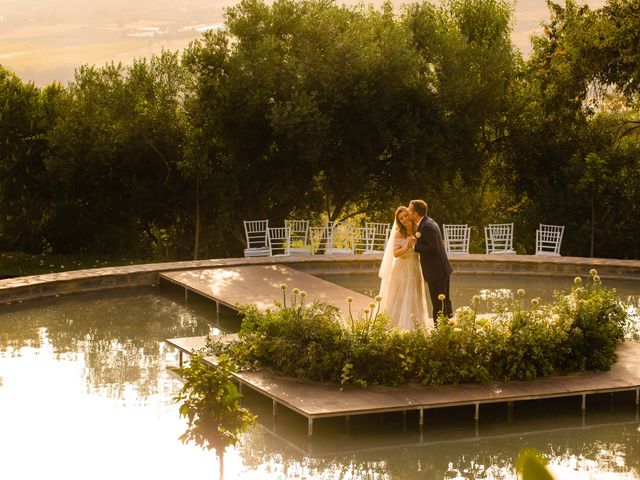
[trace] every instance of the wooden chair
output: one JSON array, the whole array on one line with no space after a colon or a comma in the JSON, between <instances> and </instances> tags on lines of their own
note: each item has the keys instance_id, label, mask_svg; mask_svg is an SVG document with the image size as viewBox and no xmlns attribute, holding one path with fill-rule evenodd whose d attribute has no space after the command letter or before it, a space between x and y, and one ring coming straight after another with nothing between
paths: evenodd
<instances>
[{"instance_id":1,"label":"wooden chair","mask_svg":"<svg viewBox=\"0 0 640 480\"><path fill-rule=\"evenodd\" d=\"M289 251L290 242L289 231L286 227L268 227L269 238L270 256L283 255L289 255L288 251Z\"/></svg>"},{"instance_id":2,"label":"wooden chair","mask_svg":"<svg viewBox=\"0 0 640 480\"><path fill-rule=\"evenodd\" d=\"M560 256L560 249L565 226L553 225L539 224L539 229L536 230L536 250L535 255Z\"/></svg>"},{"instance_id":3,"label":"wooden chair","mask_svg":"<svg viewBox=\"0 0 640 480\"><path fill-rule=\"evenodd\" d=\"M325 252L325 254L355 254L355 249L352 226L346 222L328 222L327 227L327 242Z\"/></svg>"},{"instance_id":4,"label":"wooden chair","mask_svg":"<svg viewBox=\"0 0 640 480\"><path fill-rule=\"evenodd\" d=\"M244 226L247 248L244 249L244 257L271 256L271 250L269 242L268 223L268 219L266 220L262 220L244 221Z\"/></svg>"},{"instance_id":5,"label":"wooden chair","mask_svg":"<svg viewBox=\"0 0 640 480\"><path fill-rule=\"evenodd\" d=\"M445 247L447 254L456 254L460 253L465 254L469 254L469 248L471 228L466 224L443 224L444 237Z\"/></svg>"},{"instance_id":6,"label":"wooden chair","mask_svg":"<svg viewBox=\"0 0 640 480\"><path fill-rule=\"evenodd\" d=\"M309 228L309 239L311 250L311 254L314 255L320 253L324 253L327 244L328 236L328 230L326 226L314 226Z\"/></svg>"},{"instance_id":7,"label":"wooden chair","mask_svg":"<svg viewBox=\"0 0 640 480\"><path fill-rule=\"evenodd\" d=\"M513 247L513 223L506 224L490 224L484 228L485 233L486 253L489 254L514 254L516 253Z\"/></svg>"},{"instance_id":8,"label":"wooden chair","mask_svg":"<svg viewBox=\"0 0 640 480\"><path fill-rule=\"evenodd\" d=\"M310 243L309 232L309 220L285 220L285 228L287 228L289 233L290 243L288 249L287 254L292 255L308 255L311 253L309 249L310 248L309 241Z\"/></svg>"},{"instance_id":9,"label":"wooden chair","mask_svg":"<svg viewBox=\"0 0 640 480\"><path fill-rule=\"evenodd\" d=\"M362 252L364 254L383 253L389 239L391 225L387 223L365 222L364 233L364 248Z\"/></svg>"}]
</instances>

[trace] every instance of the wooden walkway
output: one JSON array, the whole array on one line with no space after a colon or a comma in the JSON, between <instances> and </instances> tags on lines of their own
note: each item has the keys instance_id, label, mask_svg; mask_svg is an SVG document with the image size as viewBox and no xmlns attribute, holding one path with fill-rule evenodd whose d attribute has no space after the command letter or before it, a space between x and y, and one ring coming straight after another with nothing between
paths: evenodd
<instances>
[{"instance_id":1,"label":"wooden walkway","mask_svg":"<svg viewBox=\"0 0 640 480\"><path fill-rule=\"evenodd\" d=\"M283 293L280 286L286 284L287 303L291 301L292 290L296 288L306 292L305 303L317 300L333 303L345 313L348 309L347 297L353 297L352 309L354 316L369 306L373 299L369 297L308 274L298 271L283 265L246 265L242 266L168 272L161 273L160 278L183 287L235 310L241 305L248 303L256 304L259 310L265 310L274 306L274 302L283 302Z\"/></svg>"},{"instance_id":2,"label":"wooden walkway","mask_svg":"<svg viewBox=\"0 0 640 480\"><path fill-rule=\"evenodd\" d=\"M482 384L467 384L426 387L414 384L398 387L380 387L360 388L352 386L341 388L337 384L306 381L274 375L265 371L241 372L234 375L241 387L246 386L271 399L273 403L273 416L277 415L277 406L282 405L308 418L308 436L313 435L313 419L332 417L348 417L352 415L417 410L420 428L424 425L424 411L428 409L468 405L475 407L474 419L478 422L481 404L504 402L511 406L513 402L529 400L575 396L581 397L582 410L586 410L586 396L592 394L625 391L635 391L636 406L640 403L640 344L633 342L624 342L619 346L617 363L608 372L582 372L565 375L556 375L529 381L497 382ZM179 349L181 361L183 352L190 353L204 346L205 337L167 339L167 343ZM208 359L212 364L216 359Z\"/></svg>"}]
</instances>

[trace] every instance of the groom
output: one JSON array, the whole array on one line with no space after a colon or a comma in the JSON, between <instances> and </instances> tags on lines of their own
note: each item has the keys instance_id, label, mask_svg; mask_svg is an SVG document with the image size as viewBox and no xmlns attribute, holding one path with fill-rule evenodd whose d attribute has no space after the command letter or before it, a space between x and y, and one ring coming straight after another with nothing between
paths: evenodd
<instances>
[{"instance_id":1,"label":"groom","mask_svg":"<svg viewBox=\"0 0 640 480\"><path fill-rule=\"evenodd\" d=\"M437 298L441 294L445 294L444 307L444 315L449 318L453 312L449 294L450 275L453 271L444 248L439 226L434 220L427 216L427 203L422 200L411 200L408 209L411 219L417 224L416 243L413 250L419 253L421 267L424 279L427 284L433 308L434 326L438 321L438 315L442 310L442 301Z\"/></svg>"}]
</instances>

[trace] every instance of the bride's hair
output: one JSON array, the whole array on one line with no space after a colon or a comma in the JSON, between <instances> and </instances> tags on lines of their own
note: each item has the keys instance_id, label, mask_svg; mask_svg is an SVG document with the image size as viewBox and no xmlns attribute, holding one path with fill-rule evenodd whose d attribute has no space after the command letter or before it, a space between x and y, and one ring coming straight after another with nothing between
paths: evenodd
<instances>
[{"instance_id":1,"label":"bride's hair","mask_svg":"<svg viewBox=\"0 0 640 480\"><path fill-rule=\"evenodd\" d=\"M405 238L409 236L409 234L406 228L402 223L399 218L399 216L402 212L407 210L407 207L403 206L399 206L395 211L395 215L396 227L401 234Z\"/></svg>"}]
</instances>

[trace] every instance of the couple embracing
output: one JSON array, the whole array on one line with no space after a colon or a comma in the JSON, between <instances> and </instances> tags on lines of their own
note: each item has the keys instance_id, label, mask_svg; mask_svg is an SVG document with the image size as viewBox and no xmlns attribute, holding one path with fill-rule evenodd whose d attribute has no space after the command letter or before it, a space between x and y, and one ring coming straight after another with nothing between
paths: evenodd
<instances>
[{"instance_id":1,"label":"couple embracing","mask_svg":"<svg viewBox=\"0 0 640 480\"><path fill-rule=\"evenodd\" d=\"M390 316L390 326L405 330L413 329L415 324L433 327L443 307L443 303L438 297L444 294L444 315L448 317L453 313L449 293L450 274L453 270L449 263L438 224L427 215L427 204L422 200L412 200L407 207L401 206L397 208L391 236L385 250L379 273L381 279L380 296L382 297L381 306ZM426 297L426 289L428 289L433 307L433 320L429 319Z\"/></svg>"}]
</instances>

